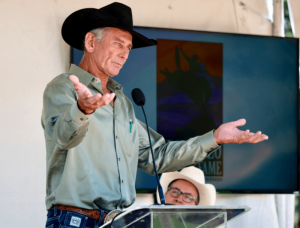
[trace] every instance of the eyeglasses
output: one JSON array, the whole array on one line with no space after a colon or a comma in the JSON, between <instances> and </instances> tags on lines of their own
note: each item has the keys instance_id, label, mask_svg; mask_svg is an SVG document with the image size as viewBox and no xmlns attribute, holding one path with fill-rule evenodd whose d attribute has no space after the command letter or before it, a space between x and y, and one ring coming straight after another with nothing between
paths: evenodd
<instances>
[{"instance_id":1,"label":"eyeglasses","mask_svg":"<svg viewBox=\"0 0 300 228\"><path fill-rule=\"evenodd\" d=\"M168 190L168 191L172 197L178 198L182 193L182 198L184 202L189 203L193 202L193 200L196 204L197 205L198 203L195 197L193 196L189 193L185 193L181 192L178 188L169 187Z\"/></svg>"}]
</instances>

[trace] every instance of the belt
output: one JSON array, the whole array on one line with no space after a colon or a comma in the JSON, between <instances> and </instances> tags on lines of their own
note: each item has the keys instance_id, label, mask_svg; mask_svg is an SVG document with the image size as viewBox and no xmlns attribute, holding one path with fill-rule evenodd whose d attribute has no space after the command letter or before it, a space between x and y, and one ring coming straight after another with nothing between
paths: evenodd
<instances>
[{"instance_id":1,"label":"belt","mask_svg":"<svg viewBox=\"0 0 300 228\"><path fill-rule=\"evenodd\" d=\"M63 210L70 211L85 215L89 217L98 221L100 216L100 211L93 209L86 209L72 206L60 205L56 205L58 210ZM103 223L105 218L107 215L107 213L105 213L103 214L102 223ZM54 207L53 205L50 209L50 210L54 209Z\"/></svg>"}]
</instances>

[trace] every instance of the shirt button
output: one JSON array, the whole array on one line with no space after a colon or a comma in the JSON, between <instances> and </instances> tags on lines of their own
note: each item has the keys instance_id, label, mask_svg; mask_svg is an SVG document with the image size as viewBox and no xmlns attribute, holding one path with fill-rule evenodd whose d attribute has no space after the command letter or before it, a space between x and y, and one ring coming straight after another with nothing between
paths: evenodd
<instances>
[{"instance_id":1,"label":"shirt button","mask_svg":"<svg viewBox=\"0 0 300 228\"><path fill-rule=\"evenodd\" d=\"M118 138L116 135L116 140Z\"/></svg>"},{"instance_id":2,"label":"shirt button","mask_svg":"<svg viewBox=\"0 0 300 228\"><path fill-rule=\"evenodd\" d=\"M123 184L123 179L122 182Z\"/></svg>"},{"instance_id":3,"label":"shirt button","mask_svg":"<svg viewBox=\"0 0 300 228\"><path fill-rule=\"evenodd\" d=\"M82 121L85 119L81 118L79 119Z\"/></svg>"},{"instance_id":4,"label":"shirt button","mask_svg":"<svg viewBox=\"0 0 300 228\"><path fill-rule=\"evenodd\" d=\"M120 157L119 160L120 162Z\"/></svg>"}]
</instances>

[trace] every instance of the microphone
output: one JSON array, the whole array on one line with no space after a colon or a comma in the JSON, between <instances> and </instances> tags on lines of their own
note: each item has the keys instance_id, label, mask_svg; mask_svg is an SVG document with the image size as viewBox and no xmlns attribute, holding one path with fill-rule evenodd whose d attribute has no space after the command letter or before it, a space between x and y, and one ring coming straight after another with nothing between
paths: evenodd
<instances>
[{"instance_id":1,"label":"microphone","mask_svg":"<svg viewBox=\"0 0 300 228\"><path fill-rule=\"evenodd\" d=\"M139 88L136 88L132 90L132 97L136 105L141 106L145 105L145 97L143 93Z\"/></svg>"},{"instance_id":2,"label":"microphone","mask_svg":"<svg viewBox=\"0 0 300 228\"><path fill-rule=\"evenodd\" d=\"M141 106L145 119L146 124L148 133L148 135L150 146L153 162L154 170L156 175L157 185L158 183L158 188L161 204L165 204L165 200L163 192L163 190L159 181L159 180L156 167L152 145L150 137L149 129L145 112L143 107L145 104L145 97L143 93L139 88L134 88L136 89L133 89L131 94L134 101L136 105Z\"/></svg>"}]
</instances>

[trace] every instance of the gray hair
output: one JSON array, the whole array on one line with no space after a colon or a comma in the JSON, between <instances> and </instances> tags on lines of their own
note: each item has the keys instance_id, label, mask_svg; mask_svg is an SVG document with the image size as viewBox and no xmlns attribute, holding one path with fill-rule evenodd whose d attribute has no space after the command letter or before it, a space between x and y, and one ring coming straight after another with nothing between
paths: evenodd
<instances>
[{"instance_id":1,"label":"gray hair","mask_svg":"<svg viewBox=\"0 0 300 228\"><path fill-rule=\"evenodd\" d=\"M98 43L102 43L101 42L107 33L110 29L109 27L104 27L100 28L97 28L90 31L89 32L93 33L96 37ZM85 44L85 40L84 38L82 47L83 53L83 55L86 51Z\"/></svg>"}]
</instances>

